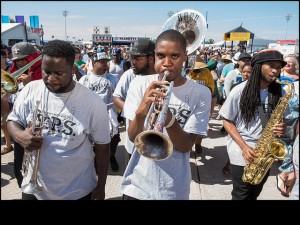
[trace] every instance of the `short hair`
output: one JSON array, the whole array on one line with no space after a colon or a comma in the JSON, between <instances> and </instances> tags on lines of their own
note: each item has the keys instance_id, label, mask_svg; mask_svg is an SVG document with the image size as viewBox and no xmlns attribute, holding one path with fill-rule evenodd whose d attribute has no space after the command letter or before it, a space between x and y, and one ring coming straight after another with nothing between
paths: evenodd
<instances>
[{"instance_id":1,"label":"short hair","mask_svg":"<svg viewBox=\"0 0 300 225\"><path fill-rule=\"evenodd\" d=\"M156 48L158 44L163 41L168 41L179 42L181 46L183 51L186 52L186 47L187 43L185 38L184 37L179 31L172 29L162 32L159 36L158 35L155 46Z\"/></svg>"},{"instance_id":2,"label":"short hair","mask_svg":"<svg viewBox=\"0 0 300 225\"><path fill-rule=\"evenodd\" d=\"M289 54L288 56L287 54L284 58L284 60L287 60L287 58L291 58L293 62L295 65L295 70L296 74L300 75L299 74L299 59L298 59L296 54Z\"/></svg>"},{"instance_id":3,"label":"short hair","mask_svg":"<svg viewBox=\"0 0 300 225\"><path fill-rule=\"evenodd\" d=\"M53 57L61 58L65 58L68 65L72 65L74 64L75 56L75 48L69 42L61 40L52 40L54 41L49 41L47 45L43 48L42 54L43 56L46 55Z\"/></svg>"}]
</instances>

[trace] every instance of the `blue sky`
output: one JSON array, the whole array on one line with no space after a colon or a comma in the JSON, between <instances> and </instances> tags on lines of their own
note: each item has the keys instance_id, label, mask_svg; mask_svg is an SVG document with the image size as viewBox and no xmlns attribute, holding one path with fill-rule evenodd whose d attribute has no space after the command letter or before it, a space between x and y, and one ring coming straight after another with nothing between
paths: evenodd
<instances>
[{"instance_id":1,"label":"blue sky","mask_svg":"<svg viewBox=\"0 0 300 225\"><path fill-rule=\"evenodd\" d=\"M102 34L104 26L110 26L110 31L113 36L137 37L148 37L155 38L159 35L161 27L168 18L168 12L172 11L176 12L185 9L192 9L200 12L205 17L207 13L208 30L205 39L215 39L215 42L223 40L223 34L241 25L246 29L254 33L257 38L270 39L276 40L285 39L287 30L287 35L286 39L294 39L299 38L299 1L274 1L270 2L258 1L248 1L244 2L230 1L136 1L116 1L112 2L104 1L43 1L36 2L24 1L1 1L1 15L7 15L14 19L16 15L24 15L29 26L29 15L38 15L40 24L42 24L44 29L44 40L50 40L52 35L57 39L65 39L65 19L62 14L63 9L69 11L66 19L67 29L67 34L70 38L70 40L77 39L91 40L94 26L99 26ZM286 14L293 14L287 23Z\"/></svg>"}]
</instances>

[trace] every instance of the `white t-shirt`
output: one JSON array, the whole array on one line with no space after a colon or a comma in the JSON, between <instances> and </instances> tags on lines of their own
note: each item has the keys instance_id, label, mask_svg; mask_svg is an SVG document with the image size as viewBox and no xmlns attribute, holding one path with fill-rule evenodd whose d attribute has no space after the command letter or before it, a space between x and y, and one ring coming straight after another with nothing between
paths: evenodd
<instances>
[{"instance_id":1,"label":"white t-shirt","mask_svg":"<svg viewBox=\"0 0 300 225\"><path fill-rule=\"evenodd\" d=\"M41 148L38 176L39 181L43 184L45 190L35 195L38 199L61 200L74 200L83 197L93 191L97 184L97 178L94 163L95 155L93 149L92 142L99 144L106 144L110 142L108 115L105 104L100 99L98 95L76 82L75 88L71 92L59 94L49 92L42 79L37 81L33 81L26 85L20 93L14 105L13 110L9 115L7 120L15 121L25 128L31 120L33 112L35 108L37 100L41 101L39 108L38 118L41 118L41 111L45 112L44 128L42 132L43 138L43 144ZM32 168L32 161L30 161L29 174Z\"/></svg>"},{"instance_id":2,"label":"white t-shirt","mask_svg":"<svg viewBox=\"0 0 300 225\"><path fill-rule=\"evenodd\" d=\"M116 75L118 79L118 81L121 77L124 71L123 66L125 62L125 61L123 58L120 63L121 64L116 64L115 65L114 60L109 61L109 72L112 74Z\"/></svg>"},{"instance_id":3,"label":"white t-shirt","mask_svg":"<svg viewBox=\"0 0 300 225\"><path fill-rule=\"evenodd\" d=\"M123 75L121 77L113 94L114 97L121 97L125 102L129 86L131 82L136 76L141 76L134 74L134 73L132 69L128 69L130 70L125 71ZM127 118L126 121L126 127L125 142L124 144L125 148L129 154L132 154L134 146L133 142L130 141L127 134L127 130L129 125L129 122ZM124 110L122 110L121 116L124 117Z\"/></svg>"},{"instance_id":4,"label":"white t-shirt","mask_svg":"<svg viewBox=\"0 0 300 225\"><path fill-rule=\"evenodd\" d=\"M113 93L116 87L118 81L116 77L109 73L108 73L101 75L95 75L92 71L91 73L87 75L80 78L79 83L80 83L91 90L95 92L104 102L104 103L109 104L113 102ZM107 107L108 112L109 114L110 122L110 126L111 136L113 136L118 133L118 123L116 109L114 105L112 104Z\"/></svg>"},{"instance_id":5,"label":"white t-shirt","mask_svg":"<svg viewBox=\"0 0 300 225\"><path fill-rule=\"evenodd\" d=\"M230 71L225 78L224 85L224 89L226 96L226 98L229 94L231 90L233 85L236 81L236 79L238 75L242 76L242 75L238 69L233 69L235 70Z\"/></svg>"},{"instance_id":6,"label":"white t-shirt","mask_svg":"<svg viewBox=\"0 0 300 225\"><path fill-rule=\"evenodd\" d=\"M158 161L151 160L142 156L134 149L134 151L125 171L122 181L121 189L123 194L139 199L188 199L190 191L191 171L189 160L190 156L190 152L182 153L174 149L170 157L164 160ZM185 132L207 136L207 128L211 103L211 93L209 89L190 80L186 80L185 84L178 87L174 87L171 96L169 107L178 122ZM158 75L137 76L130 84L125 103L124 108L125 117L132 121L135 117L135 113L143 97L145 91L152 82L158 80ZM166 129L164 129L164 134L167 135Z\"/></svg>"}]
</instances>

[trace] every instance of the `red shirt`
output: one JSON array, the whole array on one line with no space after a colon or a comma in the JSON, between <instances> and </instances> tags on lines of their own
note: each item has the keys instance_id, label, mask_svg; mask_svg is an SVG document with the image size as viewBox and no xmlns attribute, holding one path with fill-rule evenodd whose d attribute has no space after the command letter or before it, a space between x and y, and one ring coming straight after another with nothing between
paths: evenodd
<instances>
[{"instance_id":1,"label":"red shirt","mask_svg":"<svg viewBox=\"0 0 300 225\"><path fill-rule=\"evenodd\" d=\"M37 80L42 79L42 73L41 64L41 60L38 60L37 62L33 64L30 68L30 72L31 70L32 72L31 76L32 80ZM28 63L32 61L40 55L38 52L36 52L26 57L25 58L27 62ZM18 70L16 66L15 62L13 62L12 69L11 68L10 73L12 73Z\"/></svg>"}]
</instances>

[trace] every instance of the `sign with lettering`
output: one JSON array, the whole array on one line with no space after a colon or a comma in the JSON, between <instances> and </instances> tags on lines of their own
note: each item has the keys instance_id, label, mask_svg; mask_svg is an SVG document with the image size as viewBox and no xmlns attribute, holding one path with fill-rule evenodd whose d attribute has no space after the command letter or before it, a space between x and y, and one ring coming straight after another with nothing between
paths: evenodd
<instances>
[{"instance_id":1,"label":"sign with lettering","mask_svg":"<svg viewBox=\"0 0 300 225\"><path fill-rule=\"evenodd\" d=\"M229 40L232 41L246 41L250 40L250 32L232 32L231 31Z\"/></svg>"},{"instance_id":2,"label":"sign with lettering","mask_svg":"<svg viewBox=\"0 0 300 225\"><path fill-rule=\"evenodd\" d=\"M296 44L296 40L277 40L277 44L281 44L294 45Z\"/></svg>"}]
</instances>

